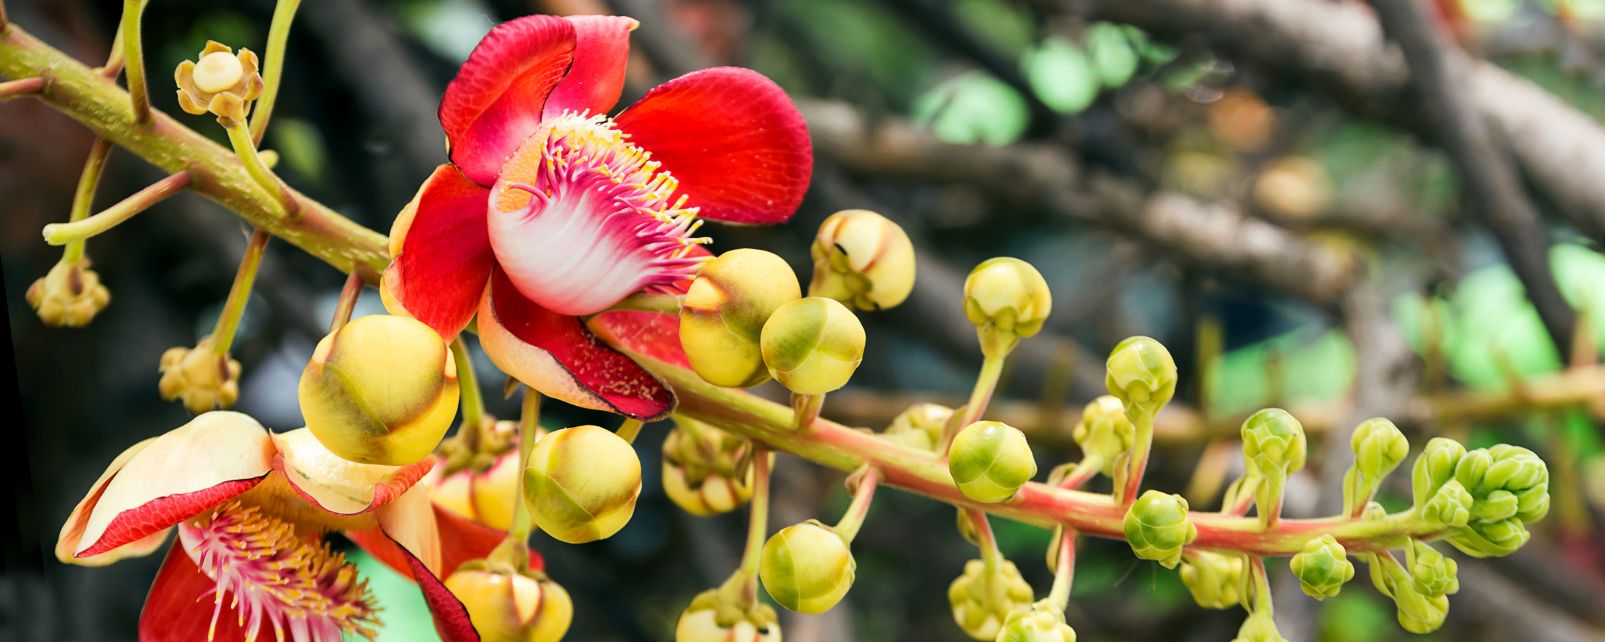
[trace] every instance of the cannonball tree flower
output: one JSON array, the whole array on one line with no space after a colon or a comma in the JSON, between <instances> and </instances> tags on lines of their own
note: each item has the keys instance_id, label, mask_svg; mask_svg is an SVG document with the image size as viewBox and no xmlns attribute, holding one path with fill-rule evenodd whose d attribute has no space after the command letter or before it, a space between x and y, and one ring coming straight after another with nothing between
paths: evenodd
<instances>
[{"instance_id":1,"label":"cannonball tree flower","mask_svg":"<svg viewBox=\"0 0 1605 642\"><path fill-rule=\"evenodd\" d=\"M138 638L145 642L241 641L267 638L296 642L340 640L343 634L372 637L378 611L355 567L321 541L326 532L341 531L386 564L418 582L446 641L478 640L461 605L439 581L466 560L486 556L503 534L433 509L423 487L414 484L429 471L432 461L400 467L355 463L331 454L305 428L273 434L247 415L224 411L204 413L185 425L134 445L117 457L67 518L55 548L58 559L71 565L100 566L161 550L171 530L177 532L142 610Z\"/></svg>"},{"instance_id":2,"label":"cannonball tree flower","mask_svg":"<svg viewBox=\"0 0 1605 642\"><path fill-rule=\"evenodd\" d=\"M690 73L660 85L613 119L606 115L621 94L630 32L638 24L630 18L529 16L498 25L480 42L446 90L438 113L448 140L450 163L437 168L394 224L383 291L391 312L409 314L451 338L478 314L477 329L486 352L501 369L544 394L581 406L643 419L661 418L673 407L674 395L660 380L592 334L582 321L637 293L676 292L704 260L696 230L702 219L747 224L784 222L797 209L811 176L812 152L805 124L785 92L761 74L741 68L714 68Z\"/></svg>"}]
</instances>

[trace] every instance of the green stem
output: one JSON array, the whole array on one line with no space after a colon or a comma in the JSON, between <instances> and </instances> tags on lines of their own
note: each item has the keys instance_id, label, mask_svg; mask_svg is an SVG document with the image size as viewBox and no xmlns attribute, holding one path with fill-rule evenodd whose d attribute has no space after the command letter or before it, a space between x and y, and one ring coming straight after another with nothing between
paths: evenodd
<instances>
[{"instance_id":1,"label":"green stem","mask_svg":"<svg viewBox=\"0 0 1605 642\"><path fill-rule=\"evenodd\" d=\"M999 381L1007 355L1004 353L985 357L968 401L963 410L962 418L957 423L949 423L944 429L940 452L946 453L958 431L982 418Z\"/></svg>"},{"instance_id":2,"label":"green stem","mask_svg":"<svg viewBox=\"0 0 1605 642\"><path fill-rule=\"evenodd\" d=\"M116 31L108 56L107 62L101 67L94 70L109 79L113 79L121 73L124 65L124 38L121 28Z\"/></svg>"},{"instance_id":3,"label":"green stem","mask_svg":"<svg viewBox=\"0 0 1605 642\"><path fill-rule=\"evenodd\" d=\"M671 314L679 314L682 297L678 295L646 293L630 295L609 308L609 311L625 310L655 312Z\"/></svg>"},{"instance_id":4,"label":"green stem","mask_svg":"<svg viewBox=\"0 0 1605 642\"><path fill-rule=\"evenodd\" d=\"M980 551L985 571L986 592L989 605L1000 605L1006 603L1006 590L1004 584L1003 557L997 543L995 534L991 526L986 512L975 508L969 508L967 513L977 538L977 545Z\"/></svg>"},{"instance_id":5,"label":"green stem","mask_svg":"<svg viewBox=\"0 0 1605 642\"><path fill-rule=\"evenodd\" d=\"M1058 483L1059 488L1070 489L1078 489L1093 478L1105 464L1101 457L1088 456L1081 462L1074 464L1074 468Z\"/></svg>"},{"instance_id":6,"label":"green stem","mask_svg":"<svg viewBox=\"0 0 1605 642\"><path fill-rule=\"evenodd\" d=\"M1137 499L1152 447L1154 424L1154 413L1128 407L1128 416L1136 429L1133 444L1127 460L1127 470L1123 485L1115 489L1116 500L1124 507L1128 507Z\"/></svg>"},{"instance_id":7,"label":"green stem","mask_svg":"<svg viewBox=\"0 0 1605 642\"><path fill-rule=\"evenodd\" d=\"M260 263L271 235L265 230L259 228L254 231L247 244L229 294L211 337L211 345L215 353L226 356L229 352L245 308L249 298Z\"/></svg>"},{"instance_id":8,"label":"green stem","mask_svg":"<svg viewBox=\"0 0 1605 642\"><path fill-rule=\"evenodd\" d=\"M1268 614L1273 613L1272 596L1267 573L1263 558L1259 556L1251 556L1249 560L1254 590L1253 611L1257 613L1262 610Z\"/></svg>"},{"instance_id":9,"label":"green stem","mask_svg":"<svg viewBox=\"0 0 1605 642\"><path fill-rule=\"evenodd\" d=\"M257 100L249 127L250 138L254 146L260 146L273 110L281 82L288 37L293 20L301 0L278 0L269 29L262 72L264 84L263 90Z\"/></svg>"},{"instance_id":10,"label":"green stem","mask_svg":"<svg viewBox=\"0 0 1605 642\"><path fill-rule=\"evenodd\" d=\"M1274 526L1280 518L1285 491L1286 474L1282 471L1272 471L1272 475L1267 475L1260 483L1254 494L1258 517L1262 528L1268 529Z\"/></svg>"},{"instance_id":11,"label":"green stem","mask_svg":"<svg viewBox=\"0 0 1605 642\"><path fill-rule=\"evenodd\" d=\"M1047 600L1058 607L1062 611L1068 607L1072 587L1075 563L1077 533L1070 529L1064 529L1059 534L1057 541L1059 548L1057 555L1054 581Z\"/></svg>"},{"instance_id":12,"label":"green stem","mask_svg":"<svg viewBox=\"0 0 1605 642\"><path fill-rule=\"evenodd\" d=\"M750 506L748 534L740 565L724 586L739 589L739 597L743 606L751 606L757 602L757 579L763 545L767 537L767 527L771 477L770 450L765 446L755 443L753 449L754 482Z\"/></svg>"},{"instance_id":13,"label":"green stem","mask_svg":"<svg viewBox=\"0 0 1605 642\"><path fill-rule=\"evenodd\" d=\"M521 409L519 435L519 471L527 469L530 456L534 446L539 428L540 392L525 386ZM535 528L534 520L523 500L522 492L515 493L513 519L508 538L520 544L526 545Z\"/></svg>"},{"instance_id":14,"label":"green stem","mask_svg":"<svg viewBox=\"0 0 1605 642\"><path fill-rule=\"evenodd\" d=\"M133 112L133 120L136 124L145 125L152 121L142 48L141 25L143 13L147 4L147 0L125 0L120 28L124 50L123 56L131 107Z\"/></svg>"},{"instance_id":15,"label":"green stem","mask_svg":"<svg viewBox=\"0 0 1605 642\"><path fill-rule=\"evenodd\" d=\"M476 450L483 441L484 419L486 413L481 390L477 382L477 378L469 352L463 339L459 335L450 345L458 377L462 415L461 434L467 435L467 445Z\"/></svg>"},{"instance_id":16,"label":"green stem","mask_svg":"<svg viewBox=\"0 0 1605 642\"><path fill-rule=\"evenodd\" d=\"M823 403L824 395L808 395L792 394L792 405L794 413L793 429L800 432L812 426L819 416Z\"/></svg>"},{"instance_id":17,"label":"green stem","mask_svg":"<svg viewBox=\"0 0 1605 642\"><path fill-rule=\"evenodd\" d=\"M273 196L286 213L291 212L294 205L288 194L287 189L276 175L274 175L263 160L243 120L233 118L221 117L217 120L226 129L230 143L247 171L260 187Z\"/></svg>"},{"instance_id":18,"label":"green stem","mask_svg":"<svg viewBox=\"0 0 1605 642\"><path fill-rule=\"evenodd\" d=\"M633 443L644 425L643 420L632 418L626 418L621 424L616 434L628 443Z\"/></svg>"},{"instance_id":19,"label":"green stem","mask_svg":"<svg viewBox=\"0 0 1605 642\"><path fill-rule=\"evenodd\" d=\"M46 87L47 83L43 77L34 77L0 83L0 101L26 96L39 94Z\"/></svg>"},{"instance_id":20,"label":"green stem","mask_svg":"<svg viewBox=\"0 0 1605 642\"><path fill-rule=\"evenodd\" d=\"M851 503L847 511L834 528L844 541L850 544L861 529L870 507L881 476L878 470L872 467L866 467L862 472Z\"/></svg>"},{"instance_id":21,"label":"green stem","mask_svg":"<svg viewBox=\"0 0 1605 642\"><path fill-rule=\"evenodd\" d=\"M190 173L181 171L165 178L139 191L120 202L94 215L64 223L46 225L42 232L47 244L57 246L77 243L81 254L83 242L109 230L180 192L190 185ZM74 215L78 214L75 206Z\"/></svg>"},{"instance_id":22,"label":"green stem","mask_svg":"<svg viewBox=\"0 0 1605 642\"><path fill-rule=\"evenodd\" d=\"M338 331L351 320L356 305L359 299L363 285L362 277L353 271L348 277L342 289L337 306L330 323L329 334L333 334Z\"/></svg>"},{"instance_id":23,"label":"green stem","mask_svg":"<svg viewBox=\"0 0 1605 642\"><path fill-rule=\"evenodd\" d=\"M76 188L70 212L69 223L75 223L81 221L88 217L112 144L104 138L97 138L92 145ZM63 256L63 261L72 263L83 259L85 252L85 241L79 240L66 245Z\"/></svg>"}]
</instances>

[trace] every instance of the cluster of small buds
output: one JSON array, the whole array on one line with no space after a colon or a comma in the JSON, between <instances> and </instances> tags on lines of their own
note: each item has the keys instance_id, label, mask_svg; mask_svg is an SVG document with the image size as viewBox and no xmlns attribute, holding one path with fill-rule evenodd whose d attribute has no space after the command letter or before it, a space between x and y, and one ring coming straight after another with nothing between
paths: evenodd
<instances>
[{"instance_id":1,"label":"cluster of small buds","mask_svg":"<svg viewBox=\"0 0 1605 642\"><path fill-rule=\"evenodd\" d=\"M1344 585L1354 578L1355 566L1347 558L1345 548L1331 534L1326 534L1307 543L1302 551L1291 558L1290 569L1298 579L1304 593L1318 600L1336 596Z\"/></svg>"},{"instance_id":2,"label":"cluster of small buds","mask_svg":"<svg viewBox=\"0 0 1605 642\"><path fill-rule=\"evenodd\" d=\"M1247 593L1246 585L1247 579L1245 559L1241 555L1203 551L1190 551L1182 559L1179 574L1180 578L1199 606L1212 609L1226 609L1242 604Z\"/></svg>"},{"instance_id":3,"label":"cluster of small buds","mask_svg":"<svg viewBox=\"0 0 1605 642\"><path fill-rule=\"evenodd\" d=\"M1031 264L1019 259L1008 257L996 257L983 262L971 271L964 284L964 300L966 316L977 327L982 351L987 357L1000 357L1008 354L1022 338L1033 336L1040 331L1052 308L1051 292L1044 278Z\"/></svg>"},{"instance_id":4,"label":"cluster of small buds","mask_svg":"<svg viewBox=\"0 0 1605 642\"><path fill-rule=\"evenodd\" d=\"M1373 583L1378 591L1394 600L1400 625L1409 632L1423 634L1437 630L1447 617L1449 602L1446 594L1433 594L1419 590L1411 573L1388 554L1370 554L1369 566Z\"/></svg>"},{"instance_id":5,"label":"cluster of small buds","mask_svg":"<svg viewBox=\"0 0 1605 642\"><path fill-rule=\"evenodd\" d=\"M994 642L1076 642L1077 636L1074 630L1066 623L1063 609L1044 600L1035 603L1029 608L1016 609L1010 613L996 637Z\"/></svg>"},{"instance_id":6,"label":"cluster of small buds","mask_svg":"<svg viewBox=\"0 0 1605 642\"><path fill-rule=\"evenodd\" d=\"M482 639L524 642L556 642L564 637L572 622L573 608L571 598L564 589L541 573L517 569L508 564L474 560L463 564L445 580L445 586L464 605L473 626Z\"/></svg>"},{"instance_id":7,"label":"cluster of small buds","mask_svg":"<svg viewBox=\"0 0 1605 642\"><path fill-rule=\"evenodd\" d=\"M26 300L45 324L60 327L82 327L88 325L110 302L109 290L101 282L97 273L91 269L88 258L74 261L63 260L54 265L45 276L38 279L31 284L26 293Z\"/></svg>"},{"instance_id":8,"label":"cluster of small buds","mask_svg":"<svg viewBox=\"0 0 1605 642\"><path fill-rule=\"evenodd\" d=\"M1417 510L1423 518L1450 528L1446 540L1466 554L1478 557L1509 555L1531 538L1525 524L1541 519L1547 513L1549 505L1548 485L1549 475L1546 464L1529 449L1504 444L1468 451L1452 440L1437 438L1430 442L1415 464L1412 481Z\"/></svg>"},{"instance_id":9,"label":"cluster of small buds","mask_svg":"<svg viewBox=\"0 0 1605 642\"><path fill-rule=\"evenodd\" d=\"M675 642L781 642L782 635L777 616L773 608L763 604L752 604L749 608L743 609L721 600L719 589L710 589L698 595L681 614L676 622Z\"/></svg>"},{"instance_id":10,"label":"cluster of small buds","mask_svg":"<svg viewBox=\"0 0 1605 642\"><path fill-rule=\"evenodd\" d=\"M505 420L499 421L486 417L492 427L483 435L498 443L476 449L470 448L454 439L445 441L437 451L438 462L423 482L429 488L431 500L437 505L456 514L502 531L512 528L513 510L520 484L519 452L516 448L518 427L517 422ZM459 432L472 429L465 425Z\"/></svg>"},{"instance_id":11,"label":"cluster of small buds","mask_svg":"<svg viewBox=\"0 0 1605 642\"><path fill-rule=\"evenodd\" d=\"M750 387L764 382L770 377L760 347L761 332L773 313L783 305L801 298L801 287L790 267L778 256L761 250L741 248L729 251L704 263L683 299L679 319L680 340L693 370L706 381L723 387Z\"/></svg>"},{"instance_id":12,"label":"cluster of small buds","mask_svg":"<svg viewBox=\"0 0 1605 642\"><path fill-rule=\"evenodd\" d=\"M808 297L791 301L777 308L762 327L760 343L761 356L770 376L794 393L801 395L821 395L838 389L845 385L861 362L864 353L866 337L862 324L853 312L836 300L822 297Z\"/></svg>"},{"instance_id":13,"label":"cluster of small buds","mask_svg":"<svg viewBox=\"0 0 1605 642\"><path fill-rule=\"evenodd\" d=\"M432 328L410 317L383 315L358 317L321 339L300 378L298 394L301 411L308 428L328 450L348 460L385 465L407 465L423 460L439 445L456 415L460 392L456 367L447 345Z\"/></svg>"},{"instance_id":14,"label":"cluster of small buds","mask_svg":"<svg viewBox=\"0 0 1605 642\"><path fill-rule=\"evenodd\" d=\"M1106 389L1123 403L1125 409L1135 424L1137 415L1150 417L1173 398L1178 377L1174 360L1166 348L1156 340L1146 337L1138 336L1123 340L1112 351L1106 363Z\"/></svg>"},{"instance_id":15,"label":"cluster of small buds","mask_svg":"<svg viewBox=\"0 0 1605 642\"><path fill-rule=\"evenodd\" d=\"M944 429L948 422L953 420L955 410L938 404L923 402L909 407L895 417L882 434L888 440L913 448L926 451L935 451L940 444Z\"/></svg>"},{"instance_id":16,"label":"cluster of small buds","mask_svg":"<svg viewBox=\"0 0 1605 642\"><path fill-rule=\"evenodd\" d=\"M594 425L582 425L552 432L535 443L523 479L523 498L537 525L555 539L572 544L585 543L608 538L618 532L632 518L642 486L641 464L633 446L615 433Z\"/></svg>"},{"instance_id":17,"label":"cluster of small buds","mask_svg":"<svg viewBox=\"0 0 1605 642\"><path fill-rule=\"evenodd\" d=\"M1082 450L1085 462L1097 462L1102 473L1113 476L1116 462L1131 449L1135 438L1135 429L1125 412L1124 406L1120 400L1110 395L1103 395L1088 403L1084 408L1080 419L1073 429L1072 436Z\"/></svg>"},{"instance_id":18,"label":"cluster of small buds","mask_svg":"<svg viewBox=\"0 0 1605 642\"><path fill-rule=\"evenodd\" d=\"M1406 554L1405 566L1413 580L1413 585L1418 592L1430 596L1442 596L1457 593L1459 589L1458 572L1458 563L1453 559L1445 556L1427 543L1417 540L1412 540L1405 550Z\"/></svg>"},{"instance_id":19,"label":"cluster of small buds","mask_svg":"<svg viewBox=\"0 0 1605 642\"><path fill-rule=\"evenodd\" d=\"M994 503L1005 502L1037 474L1037 464L1026 437L1018 429L998 421L979 421L969 425L959 432L952 442L947 463L949 472L961 492L968 498L979 502Z\"/></svg>"},{"instance_id":20,"label":"cluster of small buds","mask_svg":"<svg viewBox=\"0 0 1605 642\"><path fill-rule=\"evenodd\" d=\"M1281 634L1275 624L1272 611L1268 609L1255 609L1240 627L1237 635L1231 642L1288 642Z\"/></svg>"},{"instance_id":21,"label":"cluster of small buds","mask_svg":"<svg viewBox=\"0 0 1605 642\"><path fill-rule=\"evenodd\" d=\"M866 210L844 210L831 215L821 225L811 248L815 271L809 289L809 295L835 299L856 309L870 311L896 307L910 295L915 281L915 253L912 243L902 228L880 214Z\"/></svg>"},{"instance_id":22,"label":"cluster of small buds","mask_svg":"<svg viewBox=\"0 0 1605 642\"><path fill-rule=\"evenodd\" d=\"M185 60L175 69L175 82L178 87L177 96L180 108L191 115L201 115L209 112L220 118L243 120L249 110L249 104L261 95L265 84L259 72L259 62L255 53L242 47L236 55L229 46L209 40L195 61Z\"/></svg>"},{"instance_id":23,"label":"cluster of small buds","mask_svg":"<svg viewBox=\"0 0 1605 642\"><path fill-rule=\"evenodd\" d=\"M996 639L1009 615L1020 609L1026 608L1032 603L1033 593L1029 584L1024 580L1015 564L1006 560L1001 562L999 571L995 575L988 573L984 561L976 559L966 563L964 573L950 584L948 595L955 623L974 640L991 641Z\"/></svg>"},{"instance_id":24,"label":"cluster of small buds","mask_svg":"<svg viewBox=\"0 0 1605 642\"><path fill-rule=\"evenodd\" d=\"M704 423L682 416L674 416L675 427L667 436L662 447L662 480L665 493L680 507L692 515L707 516L730 512L751 499L754 471L751 460L754 450L751 442ZM767 457L773 458L773 453L766 453Z\"/></svg>"},{"instance_id":25,"label":"cluster of small buds","mask_svg":"<svg viewBox=\"0 0 1605 642\"><path fill-rule=\"evenodd\" d=\"M159 361L160 378L158 388L163 400L179 400L191 412L200 413L220 408L231 408L237 400L239 392L238 382L241 372L241 364L213 348L211 337L204 337L193 348L175 347L164 352Z\"/></svg>"},{"instance_id":26,"label":"cluster of small buds","mask_svg":"<svg viewBox=\"0 0 1605 642\"><path fill-rule=\"evenodd\" d=\"M1179 495L1166 493L1156 490L1148 490L1134 502L1124 517L1123 530L1128 543L1138 558L1156 561L1167 568L1174 568L1180 562L1184 547L1197 537L1197 527L1189 520L1189 507L1187 501Z\"/></svg>"}]
</instances>

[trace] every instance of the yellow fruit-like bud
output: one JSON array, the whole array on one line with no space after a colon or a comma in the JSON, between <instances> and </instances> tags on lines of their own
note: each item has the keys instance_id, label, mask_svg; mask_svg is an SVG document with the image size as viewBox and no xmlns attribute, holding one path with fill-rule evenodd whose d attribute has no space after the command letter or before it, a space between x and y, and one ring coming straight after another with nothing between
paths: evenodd
<instances>
[{"instance_id":1,"label":"yellow fruit-like bud","mask_svg":"<svg viewBox=\"0 0 1605 642\"><path fill-rule=\"evenodd\" d=\"M562 587L539 574L523 574L506 565L476 560L464 564L445 581L445 585L463 604L476 631L486 642L556 642L562 638L571 624L573 611L571 599Z\"/></svg>"},{"instance_id":2,"label":"yellow fruit-like bud","mask_svg":"<svg viewBox=\"0 0 1605 642\"><path fill-rule=\"evenodd\" d=\"M886 438L898 443L921 450L934 451L940 443L945 426L952 418L954 411L950 408L932 403L917 403L896 416L883 433Z\"/></svg>"},{"instance_id":3,"label":"yellow fruit-like bud","mask_svg":"<svg viewBox=\"0 0 1605 642\"><path fill-rule=\"evenodd\" d=\"M82 259L74 262L61 261L51 268L47 275L36 280L26 292L26 299L46 325L61 327L81 327L87 325L110 301L109 291L101 282L97 273L89 268L90 260Z\"/></svg>"},{"instance_id":4,"label":"yellow fruit-like bud","mask_svg":"<svg viewBox=\"0 0 1605 642\"><path fill-rule=\"evenodd\" d=\"M454 451L451 456L440 458L424 482L428 486L431 500L442 508L479 523L504 531L511 527L514 507L520 485L519 453L516 448L506 448L498 454L464 452L459 455ZM502 435L497 440L517 444L517 423L512 421L496 421L492 430L492 435Z\"/></svg>"},{"instance_id":5,"label":"yellow fruit-like bud","mask_svg":"<svg viewBox=\"0 0 1605 642\"><path fill-rule=\"evenodd\" d=\"M996 638L1009 614L1030 604L1033 597L1031 586L1022 578L1014 562L1003 561L1000 573L989 576L982 560L970 560L966 564L963 575L950 584L948 595L955 623L968 635L975 640L991 641Z\"/></svg>"},{"instance_id":6,"label":"yellow fruit-like bud","mask_svg":"<svg viewBox=\"0 0 1605 642\"><path fill-rule=\"evenodd\" d=\"M822 222L811 248L814 265L814 275L809 290L810 296L829 297L860 310L876 310L894 307L904 301L912 290L915 278L915 253L910 239L900 226L876 212L855 209L837 212Z\"/></svg>"},{"instance_id":7,"label":"yellow fruit-like bud","mask_svg":"<svg viewBox=\"0 0 1605 642\"><path fill-rule=\"evenodd\" d=\"M707 382L726 387L749 387L763 382L769 377L759 347L761 331L777 307L801 297L801 288L795 275L783 259L769 252L744 248L729 251L705 263L683 299L680 316L680 340L694 371Z\"/></svg>"},{"instance_id":8,"label":"yellow fruit-like bud","mask_svg":"<svg viewBox=\"0 0 1605 642\"><path fill-rule=\"evenodd\" d=\"M1225 609L1237 606L1242 602L1247 580L1245 559L1239 555L1218 553L1198 550L1195 555L1182 557L1179 575L1197 604L1205 608L1216 609Z\"/></svg>"},{"instance_id":9,"label":"yellow fruit-like bud","mask_svg":"<svg viewBox=\"0 0 1605 642\"><path fill-rule=\"evenodd\" d=\"M990 503L1006 501L1037 473L1037 465L1026 438L1019 430L1000 422L980 421L971 424L958 433L951 445L948 463L949 472L963 494L972 500Z\"/></svg>"},{"instance_id":10,"label":"yellow fruit-like bud","mask_svg":"<svg viewBox=\"0 0 1605 642\"><path fill-rule=\"evenodd\" d=\"M1110 394L1120 399L1129 413L1134 407L1150 415L1155 413L1173 397L1177 380L1177 367L1168 351L1160 342L1147 337L1138 336L1125 339L1114 348L1106 362L1106 386Z\"/></svg>"},{"instance_id":11,"label":"yellow fruit-like bud","mask_svg":"<svg viewBox=\"0 0 1605 642\"><path fill-rule=\"evenodd\" d=\"M1028 608L1019 608L1009 614L1002 629L998 633L995 642L1076 642L1077 636L1074 630L1066 624L1063 610L1043 599Z\"/></svg>"},{"instance_id":12,"label":"yellow fruit-like bud","mask_svg":"<svg viewBox=\"0 0 1605 642\"><path fill-rule=\"evenodd\" d=\"M811 297L790 302L778 308L764 325L761 336L761 353L770 375L795 394L818 395L839 389L846 384L862 360L866 338L863 327L855 315L838 301L819 297Z\"/></svg>"},{"instance_id":13,"label":"yellow fruit-like bud","mask_svg":"<svg viewBox=\"0 0 1605 642\"><path fill-rule=\"evenodd\" d=\"M751 442L720 430L710 425L681 416L675 416L676 427L666 438L662 448L663 466L662 480L665 492L676 504L691 514L705 516L729 512L747 502L751 497L754 469L750 464L752 449ZM767 456L774 459L771 451Z\"/></svg>"},{"instance_id":14,"label":"yellow fruit-like bud","mask_svg":"<svg viewBox=\"0 0 1605 642\"><path fill-rule=\"evenodd\" d=\"M760 579L768 594L781 606L800 613L819 614L829 610L845 596L855 580L856 563L847 544L836 531L813 519L783 529L770 537L763 547L760 565Z\"/></svg>"},{"instance_id":15,"label":"yellow fruit-like bud","mask_svg":"<svg viewBox=\"0 0 1605 642\"><path fill-rule=\"evenodd\" d=\"M210 337L205 337L193 348L174 347L164 352L160 360L159 369L162 375L159 381L159 392L164 400L180 400L187 409L195 413L232 407L238 397L238 381L241 371L240 363L214 350Z\"/></svg>"},{"instance_id":16,"label":"yellow fruit-like bud","mask_svg":"<svg viewBox=\"0 0 1605 642\"><path fill-rule=\"evenodd\" d=\"M300 380L298 392L300 406L308 428L328 450L351 461L388 465L410 465L428 456L441 441L456 414L459 394L456 366L443 339L430 327L410 317L375 315L356 318L320 341Z\"/></svg>"},{"instance_id":17,"label":"yellow fruit-like bud","mask_svg":"<svg viewBox=\"0 0 1605 642\"><path fill-rule=\"evenodd\" d=\"M1081 419L1074 428L1072 435L1088 459L1101 463L1100 470L1107 475L1112 476L1120 456L1130 450L1135 439L1135 428L1127 416L1120 400L1110 395L1103 395L1085 405Z\"/></svg>"},{"instance_id":18,"label":"yellow fruit-like bud","mask_svg":"<svg viewBox=\"0 0 1605 642\"><path fill-rule=\"evenodd\" d=\"M244 119L251 103L260 96L264 86L263 80L258 70L259 61L255 53L242 47L236 55L228 46L210 40L194 61L185 59L175 70L175 80L179 105L187 113L198 115L210 112L221 118Z\"/></svg>"},{"instance_id":19,"label":"yellow fruit-like bud","mask_svg":"<svg viewBox=\"0 0 1605 642\"><path fill-rule=\"evenodd\" d=\"M1039 332L1051 311L1052 303L1051 293L1045 280L1033 266L1023 260L1007 257L998 257L982 262L967 276L964 286L966 316L977 327L983 353L990 357L1006 355L1023 338L1032 336Z\"/></svg>"},{"instance_id":20,"label":"yellow fruit-like bud","mask_svg":"<svg viewBox=\"0 0 1605 642\"><path fill-rule=\"evenodd\" d=\"M757 604L745 610L726 604L719 604L719 590L708 590L698 595L681 614L676 624L675 642L782 642L782 634L774 609L764 604Z\"/></svg>"},{"instance_id":21,"label":"yellow fruit-like bud","mask_svg":"<svg viewBox=\"0 0 1605 642\"><path fill-rule=\"evenodd\" d=\"M632 446L614 433L594 425L584 425L556 431L537 441L523 476L524 500L539 527L557 540L573 544L607 539L621 529L632 517L641 490L642 478L640 461Z\"/></svg>"}]
</instances>

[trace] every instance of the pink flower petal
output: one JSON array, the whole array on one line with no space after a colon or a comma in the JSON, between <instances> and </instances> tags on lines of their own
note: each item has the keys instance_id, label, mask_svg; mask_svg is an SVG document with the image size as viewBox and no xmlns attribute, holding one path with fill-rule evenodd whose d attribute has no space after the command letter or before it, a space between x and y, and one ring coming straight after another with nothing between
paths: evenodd
<instances>
[{"instance_id":1,"label":"pink flower petal","mask_svg":"<svg viewBox=\"0 0 1605 642\"><path fill-rule=\"evenodd\" d=\"M813 158L806 123L786 93L766 77L745 68L723 67L692 72L653 89L616 119L618 126L633 137L630 141L651 153L679 181L680 193L690 195L689 205L699 207L704 218L736 223L776 223L786 221L800 204L811 177Z\"/></svg>"},{"instance_id":2,"label":"pink flower petal","mask_svg":"<svg viewBox=\"0 0 1605 642\"><path fill-rule=\"evenodd\" d=\"M493 183L502 164L538 126L545 103L573 63L576 40L575 28L572 22L555 16L533 15L499 24L479 43L445 91L438 114L448 139L450 156L469 179L486 186Z\"/></svg>"},{"instance_id":3,"label":"pink flower petal","mask_svg":"<svg viewBox=\"0 0 1605 642\"><path fill-rule=\"evenodd\" d=\"M599 314L591 320L589 326L595 333L609 344L626 351L661 360L687 369L691 367L679 340L679 324L677 315L647 311L621 310Z\"/></svg>"},{"instance_id":4,"label":"pink flower petal","mask_svg":"<svg viewBox=\"0 0 1605 642\"><path fill-rule=\"evenodd\" d=\"M629 52L629 35L639 24L634 19L620 16L575 16L566 18L573 24L576 37L572 67L548 99L544 111L544 118L550 118L571 110L577 113L605 114L613 107L622 92Z\"/></svg>"},{"instance_id":5,"label":"pink flower petal","mask_svg":"<svg viewBox=\"0 0 1605 642\"><path fill-rule=\"evenodd\" d=\"M123 559L148 555L161 547L168 533L165 529L97 556L80 558L75 556L83 535L90 512L99 501L106 486L111 480L134 455L157 439L153 437L140 442L127 449L116 458L91 487L89 493L75 506L62 528L54 551L58 560L64 563L85 566L98 566L107 565Z\"/></svg>"},{"instance_id":6,"label":"pink flower petal","mask_svg":"<svg viewBox=\"0 0 1605 642\"><path fill-rule=\"evenodd\" d=\"M336 515L352 515L369 512L386 505L406 492L428 473L435 463L432 457L408 466L390 466L352 462L330 452L305 428L272 435L279 454L274 461L274 468L282 473L295 493L308 502Z\"/></svg>"},{"instance_id":7,"label":"pink flower petal","mask_svg":"<svg viewBox=\"0 0 1605 642\"><path fill-rule=\"evenodd\" d=\"M599 340L575 317L554 313L520 295L503 271L496 269L480 307L478 328L481 342L487 354L499 368L542 393L581 407L612 412L629 417L650 421L663 418L672 410L675 400L672 391L657 378L626 356Z\"/></svg>"},{"instance_id":8,"label":"pink flower petal","mask_svg":"<svg viewBox=\"0 0 1605 642\"><path fill-rule=\"evenodd\" d=\"M391 313L411 316L432 327L448 340L458 334L472 319L494 260L485 221L490 191L471 182L453 165L441 165L434 171L393 224L390 240L390 251L394 259L385 272L381 293Z\"/></svg>"},{"instance_id":9,"label":"pink flower petal","mask_svg":"<svg viewBox=\"0 0 1605 642\"><path fill-rule=\"evenodd\" d=\"M198 568L187 553L176 542L169 549L165 559L148 594L140 616L138 639L142 642L194 642L201 639L216 642L243 642L247 635L231 609L217 617L213 628L215 582Z\"/></svg>"}]
</instances>

